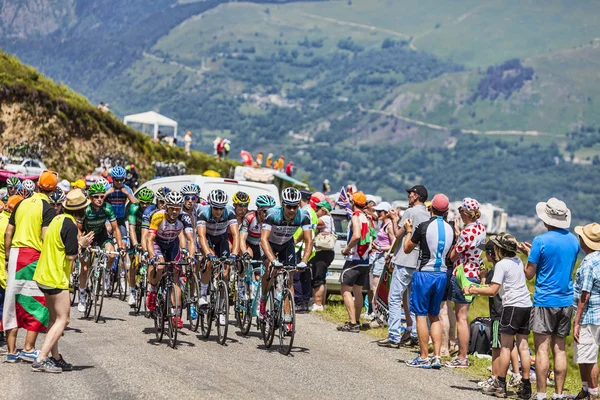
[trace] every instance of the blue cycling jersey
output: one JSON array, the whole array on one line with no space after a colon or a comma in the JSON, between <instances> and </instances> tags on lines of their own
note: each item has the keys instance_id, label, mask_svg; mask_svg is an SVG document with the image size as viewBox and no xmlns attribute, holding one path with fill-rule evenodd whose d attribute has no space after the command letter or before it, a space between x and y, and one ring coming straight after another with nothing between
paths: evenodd
<instances>
[{"instance_id":1,"label":"blue cycling jersey","mask_svg":"<svg viewBox=\"0 0 600 400\"><path fill-rule=\"evenodd\" d=\"M115 191L107 195L105 201L112 206L114 212L117 219L121 219L125 218L126 203L128 199L127 195L120 190L115 188ZM126 185L122 185L132 196L133 194L132 188ZM110 184L106 188L107 192L114 185Z\"/></svg>"},{"instance_id":2,"label":"blue cycling jersey","mask_svg":"<svg viewBox=\"0 0 600 400\"><path fill-rule=\"evenodd\" d=\"M284 210L282 206L273 207L268 210L265 220L261 228L271 231L269 242L280 245L294 239L292 238L299 226L304 231L312 229L309 213L302 209L298 209L294 218L289 221L285 220L284 215Z\"/></svg>"},{"instance_id":3,"label":"blue cycling jersey","mask_svg":"<svg viewBox=\"0 0 600 400\"><path fill-rule=\"evenodd\" d=\"M151 219L154 213L158 211L158 207L154 204L152 204L147 207L142 216L142 229L149 229Z\"/></svg>"},{"instance_id":4,"label":"blue cycling jersey","mask_svg":"<svg viewBox=\"0 0 600 400\"><path fill-rule=\"evenodd\" d=\"M229 226L238 224L235 212L232 206L227 205L224 210L220 220L215 220L212 214L212 208L209 204L208 206L203 206L198 209L197 216L197 226L206 226L206 234L209 236L219 236L225 234Z\"/></svg>"}]
</instances>

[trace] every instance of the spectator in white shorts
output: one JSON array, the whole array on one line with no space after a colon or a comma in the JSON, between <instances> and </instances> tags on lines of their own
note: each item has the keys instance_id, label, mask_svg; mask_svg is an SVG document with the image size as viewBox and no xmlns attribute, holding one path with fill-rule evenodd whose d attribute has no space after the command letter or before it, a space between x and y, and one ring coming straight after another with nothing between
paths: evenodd
<instances>
[{"instance_id":1,"label":"spectator in white shorts","mask_svg":"<svg viewBox=\"0 0 600 400\"><path fill-rule=\"evenodd\" d=\"M586 255L576 273L574 285L574 294L573 303L577 310L574 322L574 339L575 343L574 356L574 362L579 365L582 382L582 390L576 398L598 399L598 347L600 343L600 225L595 223L584 226L576 226L575 231L579 237L580 247Z\"/></svg>"}]
</instances>

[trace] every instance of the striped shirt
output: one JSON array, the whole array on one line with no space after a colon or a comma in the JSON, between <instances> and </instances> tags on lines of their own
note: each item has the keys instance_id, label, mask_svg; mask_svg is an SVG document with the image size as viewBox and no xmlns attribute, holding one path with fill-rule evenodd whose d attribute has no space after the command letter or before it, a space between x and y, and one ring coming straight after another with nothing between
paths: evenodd
<instances>
[{"instance_id":1,"label":"striped shirt","mask_svg":"<svg viewBox=\"0 0 600 400\"><path fill-rule=\"evenodd\" d=\"M422 223L414 230L411 240L414 244L420 245L420 260L417 270L423 272L447 272L445 260L453 244L455 238L453 229L442 217L434 216L429 220Z\"/></svg>"}]
</instances>

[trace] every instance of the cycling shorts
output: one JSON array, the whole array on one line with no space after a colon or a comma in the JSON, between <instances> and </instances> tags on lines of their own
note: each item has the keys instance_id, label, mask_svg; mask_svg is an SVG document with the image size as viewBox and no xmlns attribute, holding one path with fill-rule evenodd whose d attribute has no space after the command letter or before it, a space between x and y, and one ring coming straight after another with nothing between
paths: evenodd
<instances>
[{"instance_id":1,"label":"cycling shorts","mask_svg":"<svg viewBox=\"0 0 600 400\"><path fill-rule=\"evenodd\" d=\"M113 244L114 245L113 241L113 237L107 233L104 229L100 234L96 233L95 233L93 241L91 245L93 247L97 246L103 248L104 248L107 243Z\"/></svg>"},{"instance_id":2,"label":"cycling shorts","mask_svg":"<svg viewBox=\"0 0 600 400\"><path fill-rule=\"evenodd\" d=\"M246 242L247 247L252 250L253 257L252 258L253 261L260 261L263 259L262 250L260 246L261 245L255 245L248 242Z\"/></svg>"},{"instance_id":3,"label":"cycling shorts","mask_svg":"<svg viewBox=\"0 0 600 400\"><path fill-rule=\"evenodd\" d=\"M225 234L215 236L207 235L207 240L210 247L215 251L215 255L218 257L228 256L230 252L228 237L227 233L223 233Z\"/></svg>"},{"instance_id":4,"label":"cycling shorts","mask_svg":"<svg viewBox=\"0 0 600 400\"><path fill-rule=\"evenodd\" d=\"M167 246L163 245L159 245L156 241L154 244L154 249L156 257L162 257L165 262L175 262L179 261L181 256L179 239L176 239Z\"/></svg>"},{"instance_id":5,"label":"cycling shorts","mask_svg":"<svg viewBox=\"0 0 600 400\"><path fill-rule=\"evenodd\" d=\"M296 265L296 252L294 240L292 239L282 244L277 244L270 242L271 249L278 260L280 262L287 265Z\"/></svg>"}]
</instances>

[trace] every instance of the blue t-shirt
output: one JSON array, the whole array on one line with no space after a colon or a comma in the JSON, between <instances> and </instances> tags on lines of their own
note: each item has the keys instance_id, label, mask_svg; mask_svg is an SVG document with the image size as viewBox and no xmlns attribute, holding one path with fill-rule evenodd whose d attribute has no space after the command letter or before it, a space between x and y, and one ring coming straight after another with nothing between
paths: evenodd
<instances>
[{"instance_id":1,"label":"blue t-shirt","mask_svg":"<svg viewBox=\"0 0 600 400\"><path fill-rule=\"evenodd\" d=\"M575 235L563 229L555 229L538 236L534 239L528 261L537 265L534 299L533 305L539 307L548 307L552 308L565 307L572 305L573 288L572 275L579 250L579 243Z\"/></svg>"}]
</instances>

